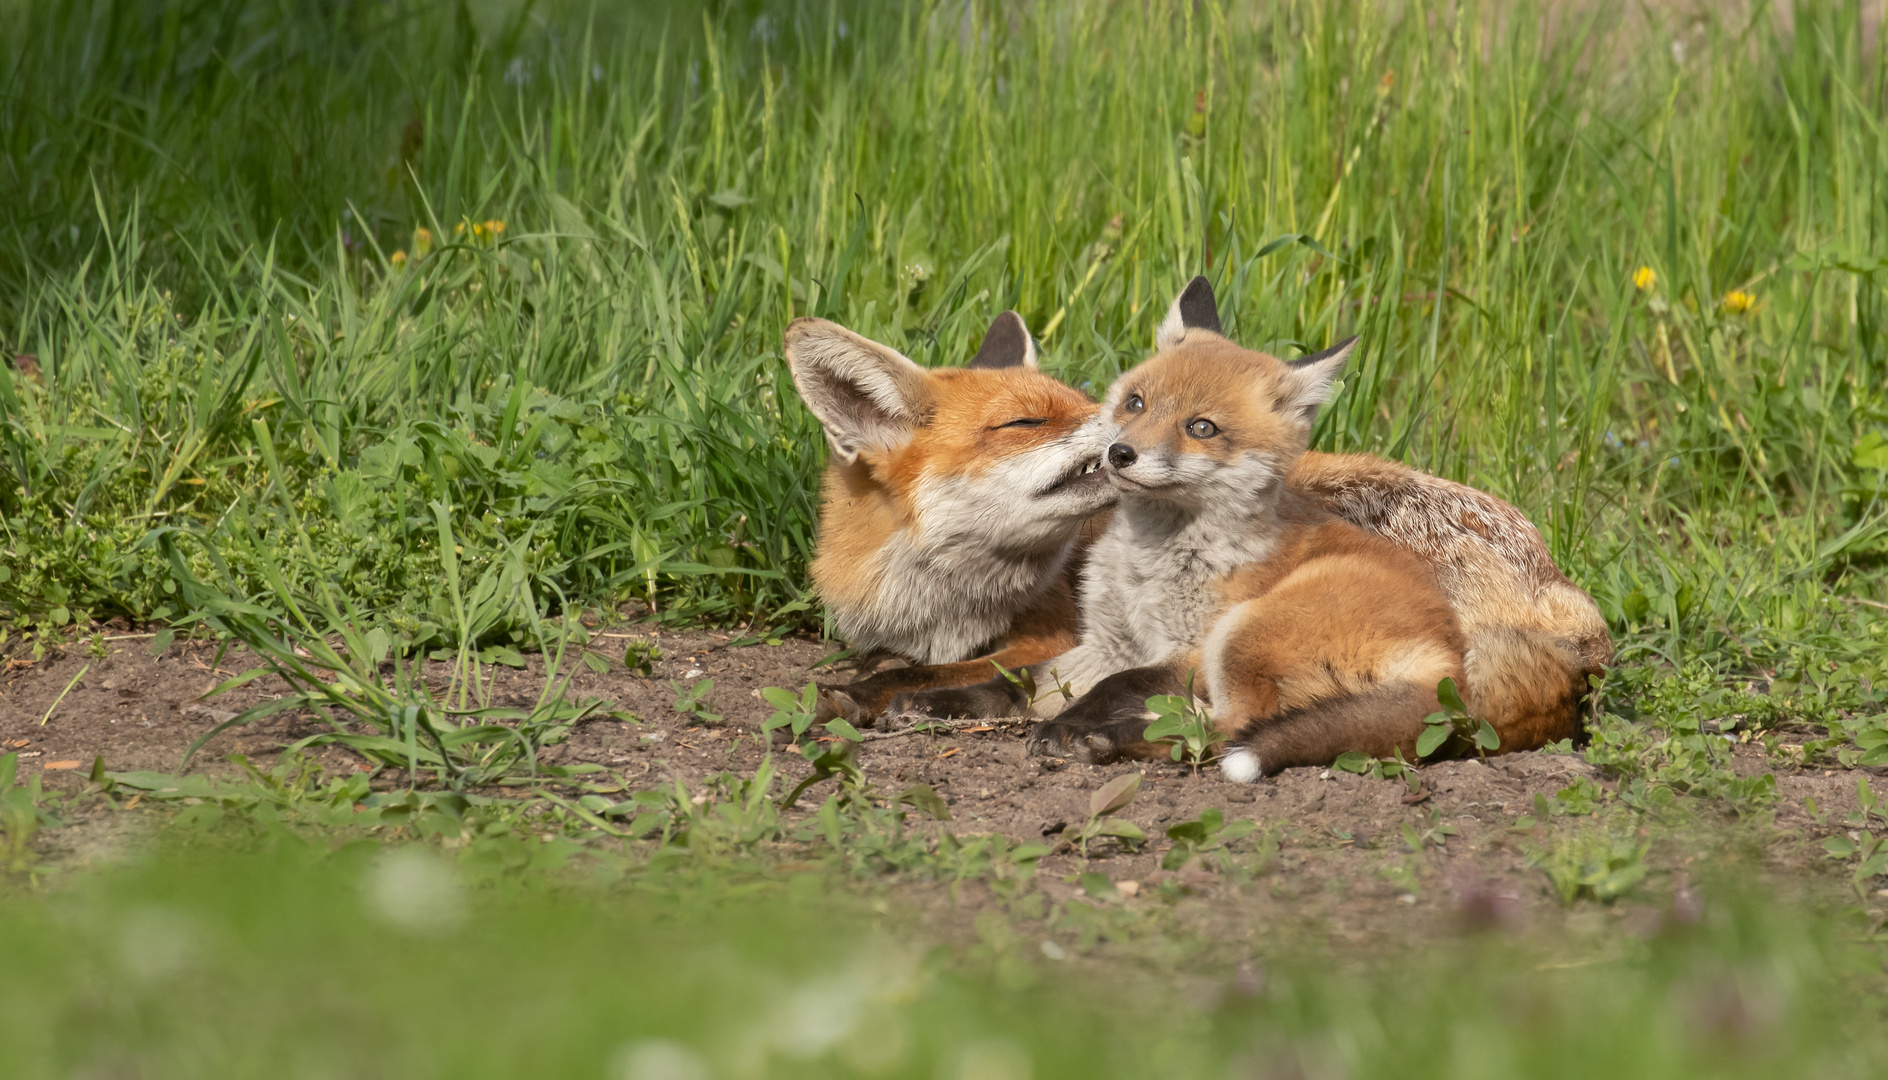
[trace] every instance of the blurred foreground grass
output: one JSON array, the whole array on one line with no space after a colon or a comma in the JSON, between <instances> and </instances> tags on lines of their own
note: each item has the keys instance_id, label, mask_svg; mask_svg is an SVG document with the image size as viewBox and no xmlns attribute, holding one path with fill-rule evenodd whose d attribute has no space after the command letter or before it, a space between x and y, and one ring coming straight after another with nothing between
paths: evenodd
<instances>
[{"instance_id":1,"label":"blurred foreground grass","mask_svg":"<svg viewBox=\"0 0 1888 1080\"><path fill-rule=\"evenodd\" d=\"M1177 972L1157 952L1126 945L1087 957L996 907L941 935L906 911L802 873L731 887L696 881L676 891L492 873L425 847L326 846L280 839L259 849L197 848L67 880L53 893L0 895L0 1033L9 1077L600 1077L609 1080L696 1080L709 1077L874 1076L994 1080L1061 1077L1869 1077L1888 1061L1880 946L1855 943L1836 919L1726 888L1686 902L1643 936L1621 935L1616 919L1552 918L1528 934L1462 931L1361 955L1246 927L1229 897L1225 943L1190 942L1193 959Z\"/></svg>"}]
</instances>

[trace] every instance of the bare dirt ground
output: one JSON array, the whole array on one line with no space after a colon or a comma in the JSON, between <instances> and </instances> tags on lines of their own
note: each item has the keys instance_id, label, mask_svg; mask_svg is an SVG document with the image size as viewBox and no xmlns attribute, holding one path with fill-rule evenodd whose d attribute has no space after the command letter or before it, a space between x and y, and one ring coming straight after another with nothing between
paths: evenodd
<instances>
[{"instance_id":1,"label":"bare dirt ground","mask_svg":"<svg viewBox=\"0 0 1888 1080\"><path fill-rule=\"evenodd\" d=\"M1021 722L999 722L947 733L871 732L859 755L868 780L897 789L912 782L930 784L950 807L958 834L999 832L1016 840L1044 840L1058 847L1041 863L1043 886L1053 901L1078 892L1077 874L1098 870L1132 893L1166 884L1193 891L1214 890L1219 880L1209 871L1159 869L1166 828L1215 807L1230 820L1255 819L1278 845L1253 896L1252 924L1306 919L1338 934L1376 936L1412 926L1411 919L1520 920L1558 905L1545 873L1529 864L1550 840L1547 828L1516 828L1540 795L1549 798L1581 776L1610 788L1615 783L1576 755L1519 754L1425 766L1419 798L1404 781L1298 768L1251 786L1221 780L1216 769L1131 761L1103 768L1024 755ZM725 769L750 774L770 748L759 727L773 710L758 694L764 686L797 689L815 677L829 681L847 677L813 665L832 652L831 642L789 637L778 645L731 646L729 634L632 630L596 640L615 659L605 674L582 668L572 684L573 699L600 698L642 722L588 721L545 756L552 765L593 762L622 777L630 791L680 779L692 783ZM101 756L108 771L179 771L188 745L237 711L285 689L270 676L207 701L201 695L252 665L236 650L219 658L214 643L181 641L153 657L149 639L127 636L103 642L103 656L81 645L32 664L16 657L0 673L0 752L20 751L22 778L39 772L49 787L75 789ZM1804 809L1812 796L1833 823L1854 806L1855 776L1843 771L1783 770L1768 763L1754 747L1740 753L1739 770L1777 772L1775 814L1742 823L1700 804L1696 822L1654 842L1652 879L1667 900L1608 908L1612 918L1656 922L1663 904L1695 876L1708 876L1718 864L1755 868L1784 887L1833 895L1840 882L1820 856L1820 841L1836 827L1818 823ZM1103 844L1086 861L1065 842L1086 818L1094 789L1128 770L1143 773L1143 789L1119 815L1146 830L1151 842L1138 853ZM226 758L239 753L266 768L285 744L329 728L310 714L286 714L212 738L189 766L215 775L236 771ZM497 669L493 703L520 705L534 701L544 681L542 658L531 657L523 670ZM710 710L724 717L717 725L675 711L676 689L704 677L715 681ZM663 653L649 679L623 668L624 636L657 640ZM366 769L366 763L338 747L320 751L325 768ZM792 752L774 754L790 782L809 768ZM1405 826L1432 839L1414 852L1406 842Z\"/></svg>"}]
</instances>

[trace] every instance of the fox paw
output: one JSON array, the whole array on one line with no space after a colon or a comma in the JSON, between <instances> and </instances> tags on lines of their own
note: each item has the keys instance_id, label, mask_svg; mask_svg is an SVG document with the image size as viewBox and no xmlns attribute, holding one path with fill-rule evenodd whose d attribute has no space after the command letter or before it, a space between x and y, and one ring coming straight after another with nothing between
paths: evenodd
<instances>
[{"instance_id":1,"label":"fox paw","mask_svg":"<svg viewBox=\"0 0 1888 1080\"><path fill-rule=\"evenodd\" d=\"M1026 741L1027 752L1033 755L1070 758L1089 764L1107 764L1119 759L1124 747L1139 741L1147 722L1139 721L1137 725L1114 722L1095 723L1058 718L1040 723L1032 729Z\"/></svg>"},{"instance_id":2,"label":"fox paw","mask_svg":"<svg viewBox=\"0 0 1888 1080\"><path fill-rule=\"evenodd\" d=\"M875 718L866 711L845 687L835 687L819 684L815 714L815 721L822 724L833 719L843 719L857 727L870 727Z\"/></svg>"},{"instance_id":3,"label":"fox paw","mask_svg":"<svg viewBox=\"0 0 1888 1080\"><path fill-rule=\"evenodd\" d=\"M892 698L886 713L892 716L915 716L936 719L982 719L1010 715L1018 711L1018 705L1006 690L982 685L963 687L939 688L902 692Z\"/></svg>"}]
</instances>

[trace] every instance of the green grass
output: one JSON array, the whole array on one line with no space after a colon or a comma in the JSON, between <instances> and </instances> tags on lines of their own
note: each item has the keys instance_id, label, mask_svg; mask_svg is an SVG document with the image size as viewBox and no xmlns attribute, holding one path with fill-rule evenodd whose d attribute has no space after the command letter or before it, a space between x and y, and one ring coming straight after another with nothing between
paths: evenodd
<instances>
[{"instance_id":1,"label":"green grass","mask_svg":"<svg viewBox=\"0 0 1888 1080\"><path fill-rule=\"evenodd\" d=\"M1219 883L1201 898L1170 879L1125 903L1106 871L1080 874L1082 892L1053 900L1036 866L1049 847L968 834L845 778L818 812L789 821L774 812L772 771L649 790L619 804L370 790L366 773L325 778L303 758L239 781L100 773L83 791L56 795L12 785L13 756L0 757L5 829L60 826L142 799L169 807L135 858L44 866L0 894L0 1021L11 1077L137 1072L141 1077L403 1075L1028 1077L1289 1075L1500 1076L1872 1076L1886 1057L1880 918L1752 884L1751 833L1673 831L1659 841L1694 853L1647 879L1645 817L1579 784L1558 795L1524 845L1570 909L1503 914L1499 898L1468 888L1407 938L1384 926L1357 943L1275 902L1290 875L1279 871L1277 837L1226 824L1217 810L1172 827L1171 866L1195 857L1217 866ZM1446 886L1406 825L1408 887ZM1330 839L1297 835L1296 866L1330 851ZM1094 793L1098 816L1133 796L1116 783ZM1856 825L1872 832L1882 811L1871 798Z\"/></svg>"},{"instance_id":2,"label":"green grass","mask_svg":"<svg viewBox=\"0 0 1888 1080\"><path fill-rule=\"evenodd\" d=\"M256 595L272 559L297 590L330 581L414 644L527 637L522 597L468 628L441 606L437 502L468 565L518 557L538 607L639 597L680 618L816 622L804 586L821 441L785 381L778 336L790 315L824 313L934 364L961 360L992 313L1014 305L1043 336L1049 368L1094 388L1140 357L1169 295L1192 272L1215 277L1234 334L1282 350L1361 332L1366 345L1319 442L1395 455L1510 498L1539 521L1564 567L1599 599L1630 657L1747 665L1855 633L1882 588L1887 359L1881 321L1888 180L1883 73L1852 4L1801 5L1789 33L1770 17L1532 6L1310 3L1263 8L830 6L604 11L562 6L229 4L8 5L0 73L0 341L38 358L44 382L0 376L6 610L39 624L122 613L144 620L188 615L152 530L189 531L228 561L227 588ZM313 548L291 560L245 538L275 532L264 438ZM1735 289L1756 298L1742 314L1721 303ZM495 238L454 228L503 220Z\"/></svg>"},{"instance_id":3,"label":"green grass","mask_svg":"<svg viewBox=\"0 0 1888 1080\"><path fill-rule=\"evenodd\" d=\"M977 1078L1281 1076L1877 1076L1883 1047L1878 951L1849 945L1825 918L1726 892L1641 939L1605 922L1546 935L1448 933L1429 950L1387 949L1334 969L1284 944L1226 946L1192 940L1142 961L1084 958L1069 917L1033 921L986 911L975 927L938 940L864 893L809 890L761 880L738 889L622 890L453 862L424 847L320 846L278 837L270 850L182 849L150 863L87 876L51 901L35 896L0 897L0 1018L11 1077L135 1074L146 1077L322 1076L687 1078L864 1076ZM655 1069L658 1052L685 1065Z\"/></svg>"}]
</instances>

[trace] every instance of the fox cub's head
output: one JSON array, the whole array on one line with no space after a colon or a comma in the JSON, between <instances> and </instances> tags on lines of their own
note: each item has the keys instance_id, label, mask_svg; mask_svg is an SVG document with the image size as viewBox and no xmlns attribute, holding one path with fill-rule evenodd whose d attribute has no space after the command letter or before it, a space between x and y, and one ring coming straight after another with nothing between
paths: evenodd
<instances>
[{"instance_id":1,"label":"fox cub's head","mask_svg":"<svg viewBox=\"0 0 1888 1080\"><path fill-rule=\"evenodd\" d=\"M1333 382L1356 342L1354 337L1324 352L1289 362L1238 346L1222 336L1212 289L1203 277L1196 277L1175 301L1157 333L1157 354L1124 375L1110 388L1102 415L1117 428L1106 456L1108 477L1126 499L1146 499L1196 506L1224 503L1264 492L1282 479L1306 448L1318 406L1329 400Z\"/></svg>"},{"instance_id":2,"label":"fox cub's head","mask_svg":"<svg viewBox=\"0 0 1888 1080\"><path fill-rule=\"evenodd\" d=\"M890 348L823 319L796 319L785 332L786 354L803 401L824 426L834 463L898 502L927 531L958 536L973 532L990 541L1059 542L1065 533L1115 499L1098 466L1108 438L1095 404L1085 395L1037 371L1035 347L1019 314L1006 311L993 322L978 353L965 368L924 369Z\"/></svg>"}]
</instances>

